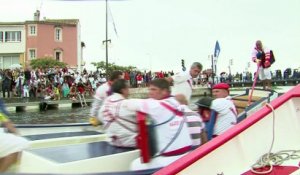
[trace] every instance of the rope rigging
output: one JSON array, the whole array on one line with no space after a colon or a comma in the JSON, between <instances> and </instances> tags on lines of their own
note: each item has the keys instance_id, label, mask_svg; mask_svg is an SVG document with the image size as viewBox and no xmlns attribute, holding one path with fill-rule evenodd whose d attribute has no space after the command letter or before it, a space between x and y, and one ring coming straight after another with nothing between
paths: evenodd
<instances>
[{"instance_id":1,"label":"rope rigging","mask_svg":"<svg viewBox=\"0 0 300 175\"><path fill-rule=\"evenodd\" d=\"M251 166L251 171L256 174L267 174L273 171L273 166L280 165L285 161L292 159L299 159L300 157L300 150L284 150L274 153L271 152L274 144L275 136L275 111L273 107L273 106L268 103L265 105L270 108L272 111L272 140L270 148L268 152L262 156L256 162L256 163ZM266 170L258 171L258 169L266 168L264 167L268 167L270 168Z\"/></svg>"}]
</instances>

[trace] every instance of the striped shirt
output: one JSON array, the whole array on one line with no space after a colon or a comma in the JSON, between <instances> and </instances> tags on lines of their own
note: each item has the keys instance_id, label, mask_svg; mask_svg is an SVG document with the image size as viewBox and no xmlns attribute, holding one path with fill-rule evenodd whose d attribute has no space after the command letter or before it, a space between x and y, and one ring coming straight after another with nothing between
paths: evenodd
<instances>
[{"instance_id":1,"label":"striped shirt","mask_svg":"<svg viewBox=\"0 0 300 175\"><path fill-rule=\"evenodd\" d=\"M204 132L205 125L200 116L197 112L195 112L190 109L185 105L180 106L184 108L184 116L186 116L188 128L189 128L189 132L192 140L192 146L195 147L199 146L202 144L201 139L201 133Z\"/></svg>"}]
</instances>

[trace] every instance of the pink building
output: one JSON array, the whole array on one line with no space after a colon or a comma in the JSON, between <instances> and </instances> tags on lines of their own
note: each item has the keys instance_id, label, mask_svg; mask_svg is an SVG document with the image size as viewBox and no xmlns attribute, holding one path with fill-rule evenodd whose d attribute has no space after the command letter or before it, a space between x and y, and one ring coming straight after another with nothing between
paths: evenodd
<instances>
[{"instance_id":1,"label":"pink building","mask_svg":"<svg viewBox=\"0 0 300 175\"><path fill-rule=\"evenodd\" d=\"M23 66L29 65L31 60L46 57L51 57L59 61L67 63L70 68L76 68L81 72L82 58L82 48L80 34L80 24L78 19L49 19L39 20L40 12L37 10L34 14L34 21L16 22L0 22L0 69L5 69L9 68L13 65L17 65L19 64Z\"/></svg>"},{"instance_id":2,"label":"pink building","mask_svg":"<svg viewBox=\"0 0 300 175\"><path fill-rule=\"evenodd\" d=\"M24 63L28 66L32 59L36 59L46 57L51 57L58 61L60 61L68 64L70 68L76 68L80 69L82 63L80 31L80 25L78 19L48 19L40 20L39 17L40 15L38 10L34 15L34 21L25 21L26 46Z\"/></svg>"}]
</instances>

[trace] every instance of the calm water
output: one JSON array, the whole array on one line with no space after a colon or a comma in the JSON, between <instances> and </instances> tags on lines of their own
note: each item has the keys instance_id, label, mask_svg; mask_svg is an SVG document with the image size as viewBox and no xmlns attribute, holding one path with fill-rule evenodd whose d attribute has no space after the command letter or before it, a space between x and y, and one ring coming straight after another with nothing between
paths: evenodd
<instances>
[{"instance_id":1,"label":"calm water","mask_svg":"<svg viewBox=\"0 0 300 175\"><path fill-rule=\"evenodd\" d=\"M25 112L15 112L11 111L9 118L16 124L49 124L70 123L78 123L87 122L88 120L89 115L90 107L80 107L76 108L66 107L61 107L58 109L50 109L46 111L41 112L37 109L29 109ZM287 91L291 89L293 86L282 86L284 87L280 87L275 91L282 93ZM191 105L189 106L193 109L195 107L194 103L198 100L202 97L193 97L191 100ZM239 91L235 91L231 93L233 94L240 94L246 92L243 90Z\"/></svg>"},{"instance_id":2,"label":"calm water","mask_svg":"<svg viewBox=\"0 0 300 175\"><path fill-rule=\"evenodd\" d=\"M79 108L63 107L64 108L54 109L48 109L50 110L40 112L38 109L27 110L26 112L11 112L9 118L16 124L50 124L71 123L78 123L87 122L88 120L89 115L90 107Z\"/></svg>"},{"instance_id":3,"label":"calm water","mask_svg":"<svg viewBox=\"0 0 300 175\"><path fill-rule=\"evenodd\" d=\"M57 109L49 109L46 111L38 111L40 110L36 108L34 109L27 109L26 111L22 112L13 112L14 108L10 109L10 114L9 118L16 124L51 124L72 123L79 123L88 122L89 115L91 106L90 108L89 106L85 107L71 108L70 106L68 107L61 107ZM196 98L192 98L191 102L194 103L201 97L194 97ZM192 103L191 107L193 108L194 106Z\"/></svg>"}]
</instances>

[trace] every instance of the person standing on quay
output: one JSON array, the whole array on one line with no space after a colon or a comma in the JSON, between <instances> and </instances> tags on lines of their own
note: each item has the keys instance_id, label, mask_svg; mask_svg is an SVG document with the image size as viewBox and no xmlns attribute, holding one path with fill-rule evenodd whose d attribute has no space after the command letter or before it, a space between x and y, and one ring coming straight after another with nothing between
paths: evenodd
<instances>
[{"instance_id":1,"label":"person standing on quay","mask_svg":"<svg viewBox=\"0 0 300 175\"><path fill-rule=\"evenodd\" d=\"M269 49L264 48L262 43L259 39L258 41L257 39L255 47L252 52L252 60L257 64L258 68L258 73L257 71L260 80L261 80L263 85L263 89L270 90L271 90L271 80L272 78L270 68L274 61L275 61L274 56L272 50L267 50Z\"/></svg>"}]
</instances>

